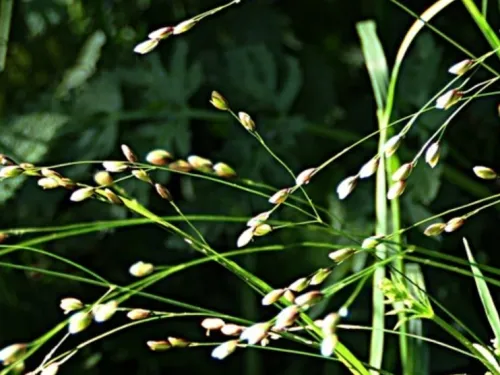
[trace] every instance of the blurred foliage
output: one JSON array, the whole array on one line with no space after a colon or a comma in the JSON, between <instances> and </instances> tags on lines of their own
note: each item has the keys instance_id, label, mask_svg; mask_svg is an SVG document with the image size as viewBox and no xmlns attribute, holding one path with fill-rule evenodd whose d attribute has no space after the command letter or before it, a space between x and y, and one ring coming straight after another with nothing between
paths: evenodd
<instances>
[{"instance_id":1,"label":"blurred foliage","mask_svg":"<svg viewBox=\"0 0 500 375\"><path fill-rule=\"evenodd\" d=\"M183 37L169 40L147 56L137 56L131 50L151 30L177 22L220 4L213 0L28 0L15 2L6 68L0 77L0 151L20 161L41 165L117 158L122 142L131 145L142 158L153 148L164 148L182 158L195 154L231 164L240 176L281 188L291 183L289 176L232 118L214 110L207 101L213 88L226 95L234 108L252 114L265 141L295 172L316 165L376 128L374 102L355 30L355 22L371 18L375 20L390 63L406 30L414 19L390 2L324 0L303 2L258 0L245 2L199 24ZM333 373L335 366L316 360L263 352L250 359L240 352L220 364L210 359L207 349L162 354L150 353L143 342L171 335L202 339L197 319L163 322L120 334L91 346L72 360L68 374L123 372L154 375L168 372L233 374L274 374ZM404 226L481 196L490 191L475 182L470 171L475 163L499 167L498 122L494 99L484 99L470 106L454 121L445 138L444 165L430 172L418 167L402 201ZM159 264L170 264L196 257L184 242L155 227L145 226L106 232L45 244L44 250L67 256L118 283L128 282L127 267L139 259ZM62 318L57 301L67 295L88 299L97 297L97 289L32 273L4 269L0 271L0 346L38 336ZM67 192L40 190L34 182L19 178L0 183L0 227L49 226L129 217L125 210L93 202L80 205L69 204ZM267 317L255 307L256 299L236 278L212 264L177 275L154 287L152 291L168 297L252 319ZM364 235L372 234L374 219L373 183L362 184L348 201L340 203L335 194L336 184L366 161L376 150L375 138L338 160L307 187L315 201L339 219L330 225ZM417 111L447 81L446 68L463 57L454 47L429 30L419 37L402 69L394 120ZM156 179L169 185L185 213L248 217L269 207L266 201L229 187L189 177L181 178L164 173ZM474 281L424 267L429 291L487 341L487 330L476 295L463 286ZM298 247L290 251L243 260L257 275L278 287L325 264L326 250ZM498 213L493 209L470 221L463 230L478 250L480 261L496 266L500 265L496 247ZM439 19L438 26L479 55L487 51L479 33L473 32L472 23L458 6ZM434 110L420 118L401 154L403 161L410 158L445 118ZM198 226L215 248L222 251L232 249L242 224L203 223ZM171 210L142 183L131 181L124 184L128 191L158 214L172 214ZM411 242L463 257L458 236L437 241L425 238L418 229L408 233ZM330 240L319 231L297 230L275 233L258 244ZM431 357L440 356L432 371L465 371L469 360L431 346ZM75 271L36 253L19 252L10 256L11 261L64 272ZM369 318L369 290L352 309L349 320L360 324ZM367 333L347 333L342 338L361 356L368 352ZM99 165L83 164L64 170L73 179L89 181ZM331 283L352 268L359 269L363 264L350 263L334 271ZM320 308L338 308L347 294L342 293ZM405 2L414 11L422 11L430 2ZM283 210L282 219L300 220L295 212ZM138 299L129 302L155 309L155 303ZM387 365L397 357L396 350L388 351ZM471 28L456 28L458 19ZM335 238L336 243L350 243L347 238Z\"/></svg>"}]
</instances>

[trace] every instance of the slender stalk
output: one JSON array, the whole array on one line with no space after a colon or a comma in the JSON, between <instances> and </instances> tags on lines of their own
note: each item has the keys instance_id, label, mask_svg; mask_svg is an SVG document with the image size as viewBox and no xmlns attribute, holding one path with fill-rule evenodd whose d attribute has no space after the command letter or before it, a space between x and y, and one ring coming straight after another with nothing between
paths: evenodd
<instances>
[{"instance_id":1,"label":"slender stalk","mask_svg":"<svg viewBox=\"0 0 500 375\"><path fill-rule=\"evenodd\" d=\"M384 295L378 286L385 277L386 272L384 266L380 266L375 269L373 277L373 301L372 324L373 330L371 334L370 351L370 365L377 368L381 368L383 356L385 319L385 314ZM386 159L383 151L387 136L386 121L379 110L379 128L380 132L379 143L379 147L380 162L376 177L376 200L375 204L376 214L376 235L387 235L389 231L388 220L388 212L386 200L387 187L386 178ZM386 257L386 245L382 244L377 247L376 255L382 262Z\"/></svg>"}]
</instances>

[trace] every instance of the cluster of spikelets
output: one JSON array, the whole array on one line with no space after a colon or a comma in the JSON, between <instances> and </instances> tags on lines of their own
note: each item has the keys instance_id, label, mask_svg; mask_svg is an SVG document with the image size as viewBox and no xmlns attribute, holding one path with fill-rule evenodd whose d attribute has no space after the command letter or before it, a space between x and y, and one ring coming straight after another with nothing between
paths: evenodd
<instances>
[{"instance_id":1,"label":"cluster of spikelets","mask_svg":"<svg viewBox=\"0 0 500 375\"><path fill-rule=\"evenodd\" d=\"M377 170L379 163L380 155L376 155L362 166L357 174L346 178L337 186L337 192L339 199L345 199L355 188L359 180L373 176ZM392 176L393 183L387 193L387 199L391 200L401 196L404 192L407 184L407 180L410 176L417 163L420 153L413 161L403 164ZM456 89L452 89L445 93L436 100L436 108L445 110L451 107L459 101L462 97L464 93ZM429 142L424 146L425 150L425 161L432 169L438 164L440 156L440 144L437 140L436 142ZM404 129L398 134L393 136L385 142L383 152L387 158L396 153L409 129ZM466 59L452 66L449 70L450 74L462 75L471 69L475 61Z\"/></svg>"},{"instance_id":2,"label":"cluster of spikelets","mask_svg":"<svg viewBox=\"0 0 500 375\"><path fill-rule=\"evenodd\" d=\"M270 321L256 323L248 327L226 322L219 318L205 318L200 325L209 333L217 332L234 338L224 342L215 348L212 353L213 358L223 359L240 347L248 345L268 345L271 340L277 340L285 333L308 329L321 331L321 355L332 356L338 343L337 328L342 314L338 312L330 313L321 320L315 321L313 326L296 324L302 313L325 298L325 294L319 290L304 291L311 286L318 286L332 273L333 266L320 269L308 276L299 278L286 287L272 290L262 298L262 306L278 304L286 306ZM65 188L72 191L70 200L78 202L93 198L116 204L123 204L122 199L114 188L115 182L111 174L129 172L134 177L153 186L158 195L171 202L172 196L166 187L154 181L148 172L157 165L170 170L186 173L193 171L216 175L223 178L232 178L236 176L235 171L225 163L213 163L208 159L194 155L176 161L167 150L154 150L148 153L146 160L150 165L144 166L129 146L122 144L121 149L126 161L106 161L102 163L103 169L93 176L97 186L89 186L77 183L50 168L38 168L28 163L17 163L7 156L0 155L0 179L23 175L37 177L39 186L45 189ZM247 222L247 227L237 239L237 247L246 246L256 237L270 233L273 229L267 222L274 211L298 189L309 183L320 168L308 168L298 174L293 186L278 190L268 201L275 206L270 210L257 214ZM118 311L118 302L114 300L87 306L75 298L64 298L59 305L66 314L72 314L68 320L68 334L76 334L86 329L93 322L101 323L109 320ZM430 304L415 298L402 283L384 279L379 286L386 298L386 303L402 306L388 313L393 314L403 311L419 317L428 317L433 313ZM172 27L164 27L149 34L149 39L136 47L135 52L142 54L152 51L163 39L188 31L202 19L195 17ZM378 168L381 155L376 155L361 167L357 174L346 178L337 187L338 199L344 199L354 190L359 180L373 176ZM393 183L386 194L389 201L403 194L408 180L419 158L420 154L413 161L403 164L392 176ZM248 132L257 136L255 122L247 112L233 112L227 100L219 93L214 90L210 101L215 108L231 113ZM424 231L426 235L435 236L445 232L454 232L466 222L467 215L453 218L446 222L433 224ZM148 341L146 346L155 351L189 347L195 345L184 338L169 337L165 340ZM17 343L0 350L0 360L5 366L14 363L26 353L29 344ZM448 109L461 99L464 93L454 88L437 99L435 108ZM432 140L425 145L425 161L432 169L438 164L440 156L440 143ZM406 134L406 129L387 141L382 151L389 158L397 151ZM154 264L139 261L130 267L129 272L136 277L144 277L155 271ZM358 250L354 248L343 248L330 253L329 257L336 263L340 263L355 254ZM489 167L476 166L473 171L480 179L493 180L498 178L497 173ZM132 309L126 314L130 320L139 320L153 316L154 312L143 309ZM475 63L471 60L465 60L450 68L450 73L461 75L467 72ZM371 236L362 241L361 249L372 249L385 240L385 236ZM56 375L60 364L55 362L41 369L41 375ZM6 236L0 235L1 242Z\"/></svg>"},{"instance_id":3,"label":"cluster of spikelets","mask_svg":"<svg viewBox=\"0 0 500 375\"><path fill-rule=\"evenodd\" d=\"M184 33L190 30L206 17L214 14L228 6L240 3L241 0L234 0L225 6L220 7L210 11L205 12L187 20L181 22L174 26L166 26L149 33L147 40L142 42L135 46L134 51L139 54L147 54L156 48L160 42L172 36L176 36Z\"/></svg>"},{"instance_id":4,"label":"cluster of spikelets","mask_svg":"<svg viewBox=\"0 0 500 375\"><path fill-rule=\"evenodd\" d=\"M453 232L463 226L468 218L477 212L477 209L467 214L449 219L447 222L441 222L435 223L430 225L425 229L424 234L428 236L437 236L443 233L443 232L448 233ZM497 180L498 178L497 172L488 167L482 166L477 166L473 168L474 174L479 178L486 180Z\"/></svg>"},{"instance_id":5,"label":"cluster of spikelets","mask_svg":"<svg viewBox=\"0 0 500 375\"><path fill-rule=\"evenodd\" d=\"M338 324L347 311L343 308L337 312L329 313L323 318L306 325L296 324L302 312L326 298L320 290L303 291L308 287L320 285L331 273L331 269L324 268L309 276L297 279L287 287L273 290L266 294L262 300L262 305L267 306L279 303L287 305L270 321L255 323L249 327L227 322L220 318L213 317L205 318L201 323L208 337L212 332L218 332L224 336L233 337L233 339L225 341L213 349L212 358L223 359L230 355L239 347L250 345L268 345L271 340L279 340L283 334L299 332L305 330L313 330L322 336L320 351L323 356L332 356L339 341L337 333ZM103 323L111 319L118 310L118 301L112 300L87 306L79 299L68 297L61 300L60 307L65 314L72 314L68 320L68 333L73 336L88 328L92 322ZM395 305L400 303L401 307L388 313L393 314L403 311L409 313L408 318L431 318L433 313L428 301L416 299L403 284L384 279L379 286L386 298L386 303ZM204 344L192 342L184 338L168 337L162 340L150 340L145 344L153 351L163 351L178 348L187 348ZM29 348L29 343L15 343L0 350L0 360L5 366L13 364L24 356ZM136 277L143 277L154 272L154 265L140 261L129 267L129 273ZM140 320L157 315L154 311L137 308L127 310L127 317L132 321ZM66 359L57 361L53 361L39 369L40 375L55 375ZM341 251L337 251L336 259L343 260L346 256L340 256ZM294 293L302 293L296 297Z\"/></svg>"},{"instance_id":6,"label":"cluster of spikelets","mask_svg":"<svg viewBox=\"0 0 500 375\"><path fill-rule=\"evenodd\" d=\"M436 134L425 144L423 148L412 161L402 164L391 176L393 183L389 188L387 192L387 199L390 200L397 198L403 194L407 185L407 181L417 164L419 158L423 154L426 163L432 168L436 167L440 159L441 147L439 142L432 139L440 133L436 132ZM380 155L376 155L363 165L356 175L350 176L341 181L337 188L337 193L340 200L344 199L351 194L357 185L360 179L368 178L374 175L377 171L380 159ZM425 229L424 234L431 236L437 236L444 232L452 232L460 228L466 221L467 215L455 217L444 223L439 223L433 224ZM451 89L436 99L435 108L446 110L453 106L462 98L464 93L457 89ZM383 150L384 155L388 158L396 153L409 129L405 128L399 134L395 135L388 139L384 145ZM460 76L468 72L477 62L473 60L466 59L452 66L448 71L452 74ZM487 167L477 166L472 169L477 177L484 179L497 179L498 177L495 171Z\"/></svg>"},{"instance_id":7,"label":"cluster of spikelets","mask_svg":"<svg viewBox=\"0 0 500 375\"><path fill-rule=\"evenodd\" d=\"M325 356L331 356L334 352L338 337L336 333L337 325L340 319L340 314L336 312L329 314L323 319L314 322L316 327L308 326L304 327L296 324L301 313L305 311L325 298L324 293L318 290L303 291L308 287L320 285L331 273L331 269L324 268L307 277L299 278L287 287L272 290L263 297L262 305L267 306L279 303L286 305L273 319L263 322L258 322L248 327L225 322L218 318L208 318L202 321L201 326L207 330L207 334L213 331L217 331L226 336L236 336L237 338L224 342L212 351L212 358L223 359L235 351L238 346L253 345L267 346L271 340L278 340L283 333L299 331L305 329L319 329L322 333L321 353ZM301 293L296 297L294 293Z\"/></svg>"},{"instance_id":8,"label":"cluster of spikelets","mask_svg":"<svg viewBox=\"0 0 500 375\"><path fill-rule=\"evenodd\" d=\"M228 164L220 162L215 164L210 160L196 155L191 155L185 160L181 159L175 160L170 152L160 149L153 150L147 154L146 160L150 165L141 164L136 154L126 145L122 145L121 149L126 161L105 161L101 164L104 170L97 172L94 176L94 180L97 186L91 186L75 182L51 168L38 168L32 164L26 163L17 164L10 158L4 155L0 155L0 162L3 166L0 170L0 179L11 178L22 175L38 177L38 185L44 189L64 188L72 191L70 201L79 202L92 198L118 205L124 203L115 189L116 186L112 174L130 172L131 176L139 180L150 184L161 198L172 201L172 196L168 189L161 184L155 182L147 171L156 167L163 167L168 170L181 173L198 172L214 175L223 178L236 178L236 173Z\"/></svg>"},{"instance_id":9,"label":"cluster of spikelets","mask_svg":"<svg viewBox=\"0 0 500 375\"><path fill-rule=\"evenodd\" d=\"M65 314L74 313L68 320L68 334L73 335L79 333L86 329L93 321L97 323L102 323L110 319L116 313L118 306L118 302L113 300L103 303L98 303L89 308L84 305L81 301L75 298L65 298L61 300L60 306ZM24 364L21 360L30 346L25 343L17 343L6 347L0 351L0 361L5 366L18 362L19 366L24 368ZM39 369L41 375L55 375L58 371L63 362L53 362ZM33 371L31 374L37 373Z\"/></svg>"}]
</instances>

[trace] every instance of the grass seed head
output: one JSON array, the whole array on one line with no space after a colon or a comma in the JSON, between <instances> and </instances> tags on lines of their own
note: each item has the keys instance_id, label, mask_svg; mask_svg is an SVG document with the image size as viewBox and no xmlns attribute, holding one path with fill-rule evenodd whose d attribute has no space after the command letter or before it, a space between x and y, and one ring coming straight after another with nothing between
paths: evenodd
<instances>
[{"instance_id":1,"label":"grass seed head","mask_svg":"<svg viewBox=\"0 0 500 375\"><path fill-rule=\"evenodd\" d=\"M456 217L451 219L446 223L444 230L444 231L450 233L448 232L453 232L457 230L464 225L466 219L463 217Z\"/></svg>"},{"instance_id":2,"label":"grass seed head","mask_svg":"<svg viewBox=\"0 0 500 375\"><path fill-rule=\"evenodd\" d=\"M157 193L161 198L166 200L168 201L172 201L173 199L173 198L169 190L164 186L158 183L157 182L154 186Z\"/></svg>"},{"instance_id":3,"label":"grass seed head","mask_svg":"<svg viewBox=\"0 0 500 375\"><path fill-rule=\"evenodd\" d=\"M235 170L225 163L219 162L214 165L213 168L217 176L225 178L233 178L237 176Z\"/></svg>"},{"instance_id":4,"label":"grass seed head","mask_svg":"<svg viewBox=\"0 0 500 375\"><path fill-rule=\"evenodd\" d=\"M311 276L310 281L310 285L319 285L325 281L332 272L332 268L321 268L318 270Z\"/></svg>"},{"instance_id":5,"label":"grass seed head","mask_svg":"<svg viewBox=\"0 0 500 375\"><path fill-rule=\"evenodd\" d=\"M379 159L380 158L377 157L373 158L367 162L361 167L359 172L359 176L361 179L371 177L377 171L379 163Z\"/></svg>"},{"instance_id":6,"label":"grass seed head","mask_svg":"<svg viewBox=\"0 0 500 375\"><path fill-rule=\"evenodd\" d=\"M273 327L273 330L280 331L294 324L298 316L300 311L298 305L290 305L282 310L276 317L276 320Z\"/></svg>"},{"instance_id":7,"label":"grass seed head","mask_svg":"<svg viewBox=\"0 0 500 375\"><path fill-rule=\"evenodd\" d=\"M244 112L239 112L238 115L240 122L245 128L246 129L251 132L255 131L256 127L256 125L254 121L248 113Z\"/></svg>"},{"instance_id":8,"label":"grass seed head","mask_svg":"<svg viewBox=\"0 0 500 375\"><path fill-rule=\"evenodd\" d=\"M278 191L269 198L269 203L276 204L280 204L284 202L288 197L290 193L291 189L290 188L286 188Z\"/></svg>"},{"instance_id":9,"label":"grass seed head","mask_svg":"<svg viewBox=\"0 0 500 375\"><path fill-rule=\"evenodd\" d=\"M255 345L262 341L268 334L271 327L271 323L265 322L261 323L257 323L245 329L240 336L240 340L247 341L249 345Z\"/></svg>"},{"instance_id":10,"label":"grass seed head","mask_svg":"<svg viewBox=\"0 0 500 375\"><path fill-rule=\"evenodd\" d=\"M127 317L131 320L141 320L146 318L150 316L151 314L151 312L147 310L141 309L133 309L127 313Z\"/></svg>"},{"instance_id":11,"label":"grass seed head","mask_svg":"<svg viewBox=\"0 0 500 375\"><path fill-rule=\"evenodd\" d=\"M37 181L38 186L45 190L52 189L54 189L60 186L60 184L59 180L51 177L43 177Z\"/></svg>"},{"instance_id":12,"label":"grass seed head","mask_svg":"<svg viewBox=\"0 0 500 375\"><path fill-rule=\"evenodd\" d=\"M400 134L393 136L388 140L386 142L383 149L386 157L390 157L391 156L396 152L400 145L402 141L402 137Z\"/></svg>"},{"instance_id":13,"label":"grass seed head","mask_svg":"<svg viewBox=\"0 0 500 375\"><path fill-rule=\"evenodd\" d=\"M63 298L60 302L60 308L63 310L64 314L67 314L74 311L82 309L85 305L78 299L70 297L66 297L68 298Z\"/></svg>"},{"instance_id":14,"label":"grass seed head","mask_svg":"<svg viewBox=\"0 0 500 375\"><path fill-rule=\"evenodd\" d=\"M178 35L186 32L193 28L197 23L197 22L199 22L192 18L182 22L177 25L173 28L172 33L174 35Z\"/></svg>"},{"instance_id":15,"label":"grass seed head","mask_svg":"<svg viewBox=\"0 0 500 375\"><path fill-rule=\"evenodd\" d=\"M235 351L238 345L238 340L231 340L221 344L214 349L211 354L213 358L221 360L224 359Z\"/></svg>"},{"instance_id":16,"label":"grass seed head","mask_svg":"<svg viewBox=\"0 0 500 375\"><path fill-rule=\"evenodd\" d=\"M187 161L180 159L173 162L168 165L168 168L175 171L184 172L190 172L193 168Z\"/></svg>"},{"instance_id":17,"label":"grass seed head","mask_svg":"<svg viewBox=\"0 0 500 375\"><path fill-rule=\"evenodd\" d=\"M326 357L330 357L334 352L337 344L338 342L338 338L336 334L331 334L325 336L322 341L320 351L321 349L321 354Z\"/></svg>"},{"instance_id":18,"label":"grass seed head","mask_svg":"<svg viewBox=\"0 0 500 375\"><path fill-rule=\"evenodd\" d=\"M469 59L465 59L451 66L448 70L449 73L452 74L460 76L466 73L472 66L474 62L473 60Z\"/></svg>"},{"instance_id":19,"label":"grass seed head","mask_svg":"<svg viewBox=\"0 0 500 375\"><path fill-rule=\"evenodd\" d=\"M104 322L108 320L116 313L118 306L118 301L114 300L101 304L98 304L94 306L92 311L93 317L95 322L100 323Z\"/></svg>"},{"instance_id":20,"label":"grass seed head","mask_svg":"<svg viewBox=\"0 0 500 375\"><path fill-rule=\"evenodd\" d=\"M161 166L167 165L173 158L172 154L165 150L161 149L157 149L149 152L146 157L146 161L152 165Z\"/></svg>"},{"instance_id":21,"label":"grass seed head","mask_svg":"<svg viewBox=\"0 0 500 375\"><path fill-rule=\"evenodd\" d=\"M148 38L154 40L163 40L169 37L173 32L175 27L169 26L165 27L163 27L152 32L148 33Z\"/></svg>"},{"instance_id":22,"label":"grass seed head","mask_svg":"<svg viewBox=\"0 0 500 375\"><path fill-rule=\"evenodd\" d=\"M392 200L397 198L403 194L406 188L407 184L405 180L400 180L396 182L389 188L389 189L387 193L387 198L388 200Z\"/></svg>"},{"instance_id":23,"label":"grass seed head","mask_svg":"<svg viewBox=\"0 0 500 375\"><path fill-rule=\"evenodd\" d=\"M440 143L436 142L430 145L427 149L425 155L425 160L428 165L432 168L433 168L438 164L440 157Z\"/></svg>"},{"instance_id":24,"label":"grass seed head","mask_svg":"<svg viewBox=\"0 0 500 375\"><path fill-rule=\"evenodd\" d=\"M309 168L299 173L299 174L296 179L296 186L298 186L307 185L310 181L316 172L316 168Z\"/></svg>"},{"instance_id":25,"label":"grass seed head","mask_svg":"<svg viewBox=\"0 0 500 375\"><path fill-rule=\"evenodd\" d=\"M319 302L323 299L324 295L322 292L318 291L312 291L305 293L296 297L295 300L295 304L302 307L311 306Z\"/></svg>"},{"instance_id":26,"label":"grass seed head","mask_svg":"<svg viewBox=\"0 0 500 375\"><path fill-rule=\"evenodd\" d=\"M480 179L491 180L496 179L498 176L496 172L492 169L488 167L482 166L474 166L473 171L477 177L482 178Z\"/></svg>"},{"instance_id":27,"label":"grass seed head","mask_svg":"<svg viewBox=\"0 0 500 375\"><path fill-rule=\"evenodd\" d=\"M70 200L74 202L80 202L90 198L94 195L94 188L90 187L86 187L84 188L80 188L74 191L70 197Z\"/></svg>"},{"instance_id":28,"label":"grass seed head","mask_svg":"<svg viewBox=\"0 0 500 375\"><path fill-rule=\"evenodd\" d=\"M451 89L439 97L437 98L435 106L437 109L441 109L445 110L448 109L454 105L462 98L463 94L463 93L456 89Z\"/></svg>"},{"instance_id":29,"label":"grass seed head","mask_svg":"<svg viewBox=\"0 0 500 375\"><path fill-rule=\"evenodd\" d=\"M7 366L17 361L26 351L27 345L23 343L15 343L17 344L12 344L0 350L0 362L2 362L4 366Z\"/></svg>"},{"instance_id":30,"label":"grass seed head","mask_svg":"<svg viewBox=\"0 0 500 375\"><path fill-rule=\"evenodd\" d=\"M147 341L147 346L153 351L164 351L172 348L170 344L169 341L165 340L149 340L151 341Z\"/></svg>"},{"instance_id":31,"label":"grass seed head","mask_svg":"<svg viewBox=\"0 0 500 375\"><path fill-rule=\"evenodd\" d=\"M411 163L406 163L402 165L393 173L392 178L393 181L397 181L406 180L410 175L413 170L415 164Z\"/></svg>"},{"instance_id":32,"label":"grass seed head","mask_svg":"<svg viewBox=\"0 0 500 375\"><path fill-rule=\"evenodd\" d=\"M253 239L254 233L254 228L251 227L243 231L240 235L237 240L237 247L240 248L245 246Z\"/></svg>"},{"instance_id":33,"label":"grass seed head","mask_svg":"<svg viewBox=\"0 0 500 375\"><path fill-rule=\"evenodd\" d=\"M153 182L151 178L149 176L147 172L142 169L137 169L132 171L132 175L138 179L144 182L151 184L153 184Z\"/></svg>"},{"instance_id":34,"label":"grass seed head","mask_svg":"<svg viewBox=\"0 0 500 375\"><path fill-rule=\"evenodd\" d=\"M353 255L356 251L356 249L354 248L343 248L332 252L327 256L336 263L339 263L347 259Z\"/></svg>"},{"instance_id":35,"label":"grass seed head","mask_svg":"<svg viewBox=\"0 0 500 375\"><path fill-rule=\"evenodd\" d=\"M108 171L100 171L94 174L94 181L100 186L107 186L113 184L114 181L112 176L111 175Z\"/></svg>"},{"instance_id":36,"label":"grass seed head","mask_svg":"<svg viewBox=\"0 0 500 375\"><path fill-rule=\"evenodd\" d=\"M342 181L340 183L337 187L336 192L337 190L338 198L341 200L345 199L355 188L357 184L358 180L358 176L352 176L348 177Z\"/></svg>"},{"instance_id":37,"label":"grass seed head","mask_svg":"<svg viewBox=\"0 0 500 375\"><path fill-rule=\"evenodd\" d=\"M24 173L24 169L19 166L13 165L9 165L0 169L0 178L11 178L16 177Z\"/></svg>"},{"instance_id":38,"label":"grass seed head","mask_svg":"<svg viewBox=\"0 0 500 375\"><path fill-rule=\"evenodd\" d=\"M129 273L133 276L138 278L146 276L150 274L154 271L154 266L152 263L148 263L141 261L139 261L135 263L129 268Z\"/></svg>"},{"instance_id":39,"label":"grass seed head","mask_svg":"<svg viewBox=\"0 0 500 375\"><path fill-rule=\"evenodd\" d=\"M212 90L210 103L217 109L224 111L226 111L230 109L229 104L227 100L218 92L217 91L213 91Z\"/></svg>"},{"instance_id":40,"label":"grass seed head","mask_svg":"<svg viewBox=\"0 0 500 375\"><path fill-rule=\"evenodd\" d=\"M112 173L119 173L125 171L128 167L127 163L122 161L104 161L102 164L105 170Z\"/></svg>"},{"instance_id":41,"label":"grass seed head","mask_svg":"<svg viewBox=\"0 0 500 375\"><path fill-rule=\"evenodd\" d=\"M111 190L112 189L106 188L102 190L102 192L106 197L110 203L119 205L123 204L123 202L116 193L115 193Z\"/></svg>"},{"instance_id":42,"label":"grass seed head","mask_svg":"<svg viewBox=\"0 0 500 375\"><path fill-rule=\"evenodd\" d=\"M245 328L239 325L233 324L226 324L220 329L221 333L227 336L238 336L242 333Z\"/></svg>"},{"instance_id":43,"label":"grass seed head","mask_svg":"<svg viewBox=\"0 0 500 375\"><path fill-rule=\"evenodd\" d=\"M310 280L308 278L304 277L300 278L291 283L288 287L289 290L299 293L300 292L307 288L310 284ZM296 300L296 298L293 299Z\"/></svg>"},{"instance_id":44,"label":"grass seed head","mask_svg":"<svg viewBox=\"0 0 500 375\"><path fill-rule=\"evenodd\" d=\"M71 334L75 334L83 331L84 330L91 324L92 320L92 315L85 311L80 311L75 313L69 318L68 331Z\"/></svg>"},{"instance_id":45,"label":"grass seed head","mask_svg":"<svg viewBox=\"0 0 500 375\"><path fill-rule=\"evenodd\" d=\"M142 42L138 44L134 47L134 52L135 52L142 55L146 54L150 52L155 48L156 48L159 43L159 39L149 39L147 40Z\"/></svg>"},{"instance_id":46,"label":"grass seed head","mask_svg":"<svg viewBox=\"0 0 500 375\"><path fill-rule=\"evenodd\" d=\"M272 290L264 296L261 303L265 306L271 305L275 303L284 295L285 291L285 289L276 289Z\"/></svg>"},{"instance_id":47,"label":"grass seed head","mask_svg":"<svg viewBox=\"0 0 500 375\"><path fill-rule=\"evenodd\" d=\"M437 236L441 234L445 229L446 225L445 223L436 223L430 225L424 230L424 234L427 236Z\"/></svg>"},{"instance_id":48,"label":"grass seed head","mask_svg":"<svg viewBox=\"0 0 500 375\"><path fill-rule=\"evenodd\" d=\"M41 375L56 375L59 370L59 364L57 363L52 363L46 367L41 371Z\"/></svg>"},{"instance_id":49,"label":"grass seed head","mask_svg":"<svg viewBox=\"0 0 500 375\"><path fill-rule=\"evenodd\" d=\"M124 144L121 145L121 150L126 159L131 163L135 163L138 161L138 157L137 156L128 145Z\"/></svg>"}]
</instances>

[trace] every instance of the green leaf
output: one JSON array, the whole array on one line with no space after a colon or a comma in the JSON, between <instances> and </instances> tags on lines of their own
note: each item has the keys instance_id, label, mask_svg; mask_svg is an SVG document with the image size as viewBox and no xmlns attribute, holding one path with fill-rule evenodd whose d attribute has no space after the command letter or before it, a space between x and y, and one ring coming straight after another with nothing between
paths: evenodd
<instances>
[{"instance_id":1,"label":"green leaf","mask_svg":"<svg viewBox=\"0 0 500 375\"><path fill-rule=\"evenodd\" d=\"M287 113L290 109L298 95L303 84L303 78L298 61L294 58L286 56L284 62L287 69L284 77L279 77L279 72L282 70L280 65L281 61L264 45L246 46L238 48L226 54L227 74L229 77L229 84L233 86L228 91L240 92L242 102L248 102L253 101L257 108L267 109L272 108L282 114ZM279 82L283 82L282 86Z\"/></svg>"},{"instance_id":2,"label":"green leaf","mask_svg":"<svg viewBox=\"0 0 500 375\"><path fill-rule=\"evenodd\" d=\"M80 92L75 101L74 110L75 114L79 116L88 116L101 113L115 113L121 110L123 105L123 102L118 79L113 73L105 72L94 79Z\"/></svg>"},{"instance_id":3,"label":"green leaf","mask_svg":"<svg viewBox=\"0 0 500 375\"><path fill-rule=\"evenodd\" d=\"M66 72L62 81L55 92L57 97L65 96L69 91L82 85L94 74L97 63L100 57L102 47L106 42L106 36L104 32L100 30L97 30L91 35L85 43L81 51L75 66Z\"/></svg>"},{"instance_id":4,"label":"green leaf","mask_svg":"<svg viewBox=\"0 0 500 375\"><path fill-rule=\"evenodd\" d=\"M441 184L441 177L443 169L442 164L438 164L432 171L426 164L419 163L415 168L412 174L408 188L409 192L408 196L411 196L414 201L421 202L424 206L430 204L436 197L439 191Z\"/></svg>"},{"instance_id":5,"label":"green leaf","mask_svg":"<svg viewBox=\"0 0 500 375\"><path fill-rule=\"evenodd\" d=\"M420 109L429 99L435 95L437 81L442 73L442 68L441 63L443 51L437 44L433 36L430 32L422 32L419 38L415 40L414 46L406 58L406 63L402 66L401 71L400 83L398 86L397 94L399 106L401 110L415 111L415 109ZM443 113L437 112L440 118L444 118Z\"/></svg>"},{"instance_id":6,"label":"green leaf","mask_svg":"<svg viewBox=\"0 0 500 375\"><path fill-rule=\"evenodd\" d=\"M389 72L384 52L376 31L376 27L374 21L365 21L356 25L361 42L362 49L375 97L378 116L378 126L380 130L379 151L383 156L382 149L387 135L386 124L387 118L384 114L388 87ZM376 369L381 369L384 353L384 341L385 313L384 296L378 286L385 277L385 267L381 266L376 268L373 277L373 300L372 323L369 364ZM386 200L386 164L383 157L376 178L376 234L385 235L389 233L389 221ZM385 259L387 252L387 247L382 245L377 248L377 255L379 259ZM375 374L377 370L371 370L371 374Z\"/></svg>"},{"instance_id":7,"label":"green leaf","mask_svg":"<svg viewBox=\"0 0 500 375\"><path fill-rule=\"evenodd\" d=\"M288 113L290 110L302 87L303 79L299 63L295 58L290 57L286 57L287 74L287 78L284 82L281 92L277 93L276 102L276 106L281 113Z\"/></svg>"},{"instance_id":8,"label":"green leaf","mask_svg":"<svg viewBox=\"0 0 500 375\"><path fill-rule=\"evenodd\" d=\"M476 284L481 301L486 315L491 328L494 333L497 343L500 339L500 318L496 307L483 275L474 258L466 238L463 238L463 241L467 255Z\"/></svg>"},{"instance_id":9,"label":"green leaf","mask_svg":"<svg viewBox=\"0 0 500 375\"><path fill-rule=\"evenodd\" d=\"M385 105L388 87L388 82L389 72L387 63L382 46L376 32L376 26L374 21L365 21L357 24L356 27L361 41L361 45L365 59L365 63L367 67L375 97L377 108L381 111L385 110Z\"/></svg>"},{"instance_id":10,"label":"green leaf","mask_svg":"<svg viewBox=\"0 0 500 375\"><path fill-rule=\"evenodd\" d=\"M0 138L0 148L15 159L21 161L35 164L41 161L47 152L51 141L62 126L68 122L68 118L62 114L54 113L35 113L15 118L8 126L2 126ZM20 177L5 180L0 183L0 204L4 202L11 197L16 190L21 186L26 177L20 176Z\"/></svg>"},{"instance_id":11,"label":"green leaf","mask_svg":"<svg viewBox=\"0 0 500 375\"><path fill-rule=\"evenodd\" d=\"M463 0L463 3L466 8L490 45L493 50L497 50L497 53L500 57L500 52L498 49L500 46L500 40L497 35L495 30L489 24L486 19L477 7L473 0Z\"/></svg>"}]
</instances>

